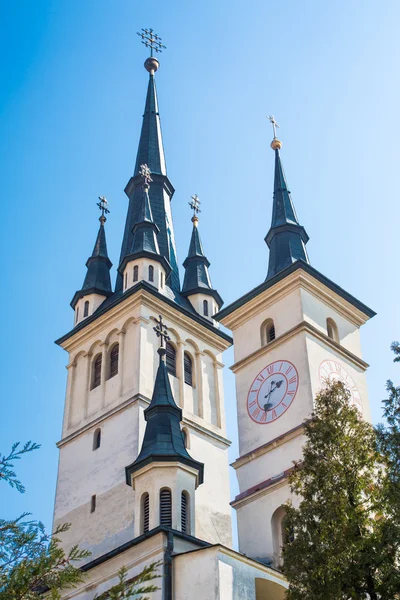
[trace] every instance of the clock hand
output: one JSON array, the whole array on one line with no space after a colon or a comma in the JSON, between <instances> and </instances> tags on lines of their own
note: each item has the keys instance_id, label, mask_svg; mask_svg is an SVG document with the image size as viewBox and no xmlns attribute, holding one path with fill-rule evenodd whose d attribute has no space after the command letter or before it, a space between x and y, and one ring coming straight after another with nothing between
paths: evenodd
<instances>
[{"instance_id":1,"label":"clock hand","mask_svg":"<svg viewBox=\"0 0 400 600\"><path fill-rule=\"evenodd\" d=\"M271 381L271 386L270 390L266 396L265 394L265 398L268 399L272 393L273 392L282 385L283 381L284 380L280 380L276 382L275 381ZM268 403L264 404L264 410L266 411L271 407L271 403L267 402ZM274 385L276 387L271 387Z\"/></svg>"}]
</instances>

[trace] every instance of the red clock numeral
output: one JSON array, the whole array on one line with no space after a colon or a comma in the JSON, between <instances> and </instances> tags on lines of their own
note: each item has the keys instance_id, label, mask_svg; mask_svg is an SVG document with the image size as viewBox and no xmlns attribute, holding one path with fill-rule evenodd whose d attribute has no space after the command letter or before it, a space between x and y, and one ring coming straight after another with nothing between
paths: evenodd
<instances>
[{"instance_id":1,"label":"red clock numeral","mask_svg":"<svg viewBox=\"0 0 400 600\"><path fill-rule=\"evenodd\" d=\"M254 419L257 419L259 414L260 414L261 410L258 408L253 411L252 415Z\"/></svg>"},{"instance_id":2,"label":"red clock numeral","mask_svg":"<svg viewBox=\"0 0 400 600\"><path fill-rule=\"evenodd\" d=\"M265 376L264 378L261 374L257 377L257 381L259 381L263 382L265 380Z\"/></svg>"},{"instance_id":3,"label":"red clock numeral","mask_svg":"<svg viewBox=\"0 0 400 600\"><path fill-rule=\"evenodd\" d=\"M274 364L270 365L267 368L268 374L270 375L274 373Z\"/></svg>"},{"instance_id":4,"label":"red clock numeral","mask_svg":"<svg viewBox=\"0 0 400 600\"><path fill-rule=\"evenodd\" d=\"M284 362L281 362L279 367L279 371L282 371L283 363Z\"/></svg>"},{"instance_id":5,"label":"red clock numeral","mask_svg":"<svg viewBox=\"0 0 400 600\"><path fill-rule=\"evenodd\" d=\"M285 410L287 407L287 405L283 402L281 402L281 404L284 408Z\"/></svg>"},{"instance_id":6,"label":"red clock numeral","mask_svg":"<svg viewBox=\"0 0 400 600\"><path fill-rule=\"evenodd\" d=\"M249 408L250 408L258 403L257 402L255 399L254 401L253 401L249 404Z\"/></svg>"},{"instance_id":7,"label":"red clock numeral","mask_svg":"<svg viewBox=\"0 0 400 600\"><path fill-rule=\"evenodd\" d=\"M295 383L297 381L297 377L295 376L294 376L290 379L289 380L289 384Z\"/></svg>"},{"instance_id":8,"label":"red clock numeral","mask_svg":"<svg viewBox=\"0 0 400 600\"><path fill-rule=\"evenodd\" d=\"M267 416L267 412L264 411L262 415L261 416L260 421L262 422L266 422Z\"/></svg>"},{"instance_id":9,"label":"red clock numeral","mask_svg":"<svg viewBox=\"0 0 400 600\"><path fill-rule=\"evenodd\" d=\"M291 391L292 390L288 390L287 393L287 395L292 396L294 396L296 392L295 390Z\"/></svg>"},{"instance_id":10,"label":"red clock numeral","mask_svg":"<svg viewBox=\"0 0 400 600\"><path fill-rule=\"evenodd\" d=\"M287 376L293 368L292 366L289 366L287 370L286 369L285 373Z\"/></svg>"},{"instance_id":11,"label":"red clock numeral","mask_svg":"<svg viewBox=\"0 0 400 600\"><path fill-rule=\"evenodd\" d=\"M277 414L275 409L273 409L272 412L272 418L275 419L277 418Z\"/></svg>"}]
</instances>

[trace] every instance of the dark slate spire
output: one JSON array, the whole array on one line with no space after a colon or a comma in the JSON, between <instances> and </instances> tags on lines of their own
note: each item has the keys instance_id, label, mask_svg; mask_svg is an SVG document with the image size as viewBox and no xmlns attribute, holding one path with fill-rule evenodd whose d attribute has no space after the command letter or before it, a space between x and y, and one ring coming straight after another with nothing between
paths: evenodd
<instances>
[{"instance_id":1,"label":"dark slate spire","mask_svg":"<svg viewBox=\"0 0 400 600\"><path fill-rule=\"evenodd\" d=\"M165 349L163 345L158 351L159 355L159 365L157 373L151 402L144 412L145 419L147 423L141 450L136 460L126 468L126 479L129 486L131 482L131 475L149 463L155 461L174 462L178 461L198 470L198 481L200 485L203 481L204 464L191 458L186 449L180 423L182 419L182 411L176 404L173 397L165 361ZM165 328L160 317L162 336L169 339L165 332ZM160 331L160 325L154 329Z\"/></svg>"},{"instance_id":2,"label":"dark slate spire","mask_svg":"<svg viewBox=\"0 0 400 600\"><path fill-rule=\"evenodd\" d=\"M299 224L290 193L288 189L282 165L279 150L283 144L274 136L271 146L275 153L275 168L273 202L273 208L271 226L265 240L270 250L268 274L266 279L269 279L295 262L299 260L309 263L308 257L305 245L309 238L303 226Z\"/></svg>"},{"instance_id":3,"label":"dark slate spire","mask_svg":"<svg viewBox=\"0 0 400 600\"><path fill-rule=\"evenodd\" d=\"M106 208L106 202L105 198L100 198L98 205L102 211L102 215L99 219L100 225L93 251L86 263L87 271L82 288L76 292L71 303L71 307L75 308L78 300L84 296L94 293L108 297L112 294L110 271L112 264L108 256L105 232L105 226L106 218L103 212L109 212Z\"/></svg>"},{"instance_id":4,"label":"dark slate spire","mask_svg":"<svg viewBox=\"0 0 400 600\"><path fill-rule=\"evenodd\" d=\"M187 296L198 293L207 294L213 296L218 304L219 308L223 305L223 301L217 291L213 290L208 270L210 264L204 253L198 229L198 218L195 214L192 218L193 226L192 234L189 249L188 255L183 264L185 271L184 280L182 290L182 295Z\"/></svg>"},{"instance_id":5,"label":"dark slate spire","mask_svg":"<svg viewBox=\"0 0 400 600\"><path fill-rule=\"evenodd\" d=\"M146 59L145 67L149 74L149 80L144 113L134 173L124 190L129 198L129 204L120 259L120 264L131 251L134 225L139 222L142 199L142 180L139 173L141 164L147 164L152 173L153 183L149 192L149 200L154 221L159 230L157 238L160 253L171 266L170 274L166 282L169 287L179 292L180 288L179 274L170 205L174 189L167 176L161 130L160 120L154 74L158 70L159 62L153 57ZM120 273L117 278L116 291L122 289L122 278Z\"/></svg>"},{"instance_id":6,"label":"dark slate spire","mask_svg":"<svg viewBox=\"0 0 400 600\"><path fill-rule=\"evenodd\" d=\"M160 253L157 236L158 238L159 229L153 219L149 196L149 184L152 180L150 176L150 170L146 164L140 166L140 174L144 180L141 189L142 193L138 205L138 210L137 221L134 225L132 231L132 246L129 253L124 258L119 268L120 275L122 275L126 265L131 260L145 256L152 258L161 262L166 272L166 277L170 274L171 268L168 262Z\"/></svg>"}]
</instances>

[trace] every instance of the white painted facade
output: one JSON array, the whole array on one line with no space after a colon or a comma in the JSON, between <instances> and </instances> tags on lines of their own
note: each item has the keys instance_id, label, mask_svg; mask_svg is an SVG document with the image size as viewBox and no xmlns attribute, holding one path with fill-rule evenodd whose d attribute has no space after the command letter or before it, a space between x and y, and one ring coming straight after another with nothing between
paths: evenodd
<instances>
[{"instance_id":1,"label":"white painted facade","mask_svg":"<svg viewBox=\"0 0 400 600\"><path fill-rule=\"evenodd\" d=\"M69 352L68 377L62 438L59 444L60 454L54 518L54 524L69 522L73 525L64 538L67 546L77 543L90 549L94 559L136 536L135 517L135 492L125 483L125 468L135 460L140 449L145 427L143 412L151 399L158 362L157 348L159 343L154 332L154 317L161 313L168 324L171 342L176 349L176 377L170 375L170 381L176 403L183 409L183 423L189 440L191 457L205 464L204 482L195 493L196 515L191 534L211 542L231 545L231 527L228 462L222 374L221 352L230 344L222 337L142 289L128 295L115 307L68 338L62 345ZM194 370L193 387L185 383L183 366L184 351L191 354ZM109 379L110 353L115 344L119 344L118 373ZM99 355L102 359L100 385L93 388L94 364ZM93 451L93 434L99 427L101 431L101 445ZM92 496L96 496L96 510L91 512ZM191 498L195 492L191 484Z\"/></svg>"},{"instance_id":2,"label":"white painted facade","mask_svg":"<svg viewBox=\"0 0 400 600\"><path fill-rule=\"evenodd\" d=\"M261 561L279 566L282 540L281 523L285 512L280 507L291 497L287 477L295 460L300 460L304 441L302 423L311 416L314 399L321 387L320 364L327 360L333 360L347 371L358 388L362 401L363 417L370 421L370 413L365 376L367 365L361 358L359 328L369 318L352 304L302 269L297 270L223 317L221 322L233 331L235 359L232 369L235 374L239 433L239 457L233 465L237 473L240 493L232 504L238 513L239 551ZM275 361L288 361L296 367L299 379L296 395L288 408L281 416L271 423L257 423L248 415L247 398L253 381L262 370ZM339 340L328 337L327 319L334 323ZM275 339L268 343L265 326L275 325Z\"/></svg>"}]
</instances>

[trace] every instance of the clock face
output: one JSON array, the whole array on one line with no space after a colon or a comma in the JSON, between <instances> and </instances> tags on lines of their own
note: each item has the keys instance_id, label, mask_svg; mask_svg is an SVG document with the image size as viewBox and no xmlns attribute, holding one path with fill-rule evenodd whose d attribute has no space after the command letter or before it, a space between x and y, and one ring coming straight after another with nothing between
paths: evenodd
<instances>
[{"instance_id":1,"label":"clock face","mask_svg":"<svg viewBox=\"0 0 400 600\"><path fill-rule=\"evenodd\" d=\"M332 360L326 360L321 363L319 370L319 376L322 385L327 380L336 381L340 380L347 388L351 395L351 403L361 411L362 411L362 403L361 396L352 378L343 366Z\"/></svg>"},{"instance_id":2,"label":"clock face","mask_svg":"<svg viewBox=\"0 0 400 600\"><path fill-rule=\"evenodd\" d=\"M278 360L265 367L256 377L250 387L247 399L247 408L250 418L255 422L261 424L268 424L273 422L279 418L289 407L293 401L298 388L299 379L297 369L291 362L284 360Z\"/></svg>"}]
</instances>

